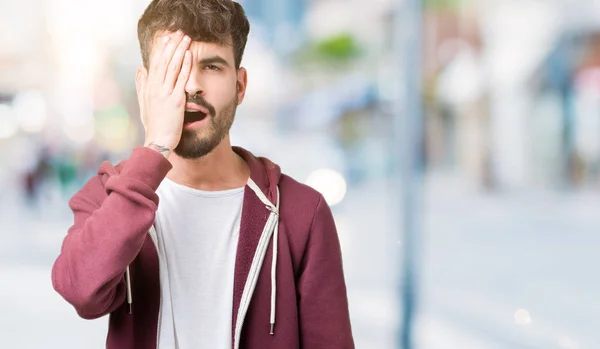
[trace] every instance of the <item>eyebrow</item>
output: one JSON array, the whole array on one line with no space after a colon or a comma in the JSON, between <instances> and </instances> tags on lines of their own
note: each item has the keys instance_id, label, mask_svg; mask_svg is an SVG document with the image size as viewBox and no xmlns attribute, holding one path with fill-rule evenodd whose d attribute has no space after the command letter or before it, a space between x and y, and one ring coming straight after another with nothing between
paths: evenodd
<instances>
[{"instance_id":1,"label":"eyebrow","mask_svg":"<svg viewBox=\"0 0 600 349\"><path fill-rule=\"evenodd\" d=\"M206 65L217 63L224 64L222 65L229 66L229 63L223 58L221 56L215 55L216 56L212 56L204 58L198 61L199 64Z\"/></svg>"}]
</instances>

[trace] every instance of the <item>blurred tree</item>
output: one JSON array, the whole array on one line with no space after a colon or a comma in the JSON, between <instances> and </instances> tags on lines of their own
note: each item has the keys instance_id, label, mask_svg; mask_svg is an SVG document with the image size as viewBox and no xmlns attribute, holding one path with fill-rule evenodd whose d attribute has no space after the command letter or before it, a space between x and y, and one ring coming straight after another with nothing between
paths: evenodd
<instances>
[{"instance_id":1,"label":"blurred tree","mask_svg":"<svg viewBox=\"0 0 600 349\"><path fill-rule=\"evenodd\" d=\"M363 51L361 46L353 35L348 33L340 33L335 35L324 38L317 41L307 42L304 46L297 50L291 58L292 63L298 67L306 68L308 66L327 68L331 72L342 69L349 64L357 62L362 56Z\"/></svg>"},{"instance_id":2,"label":"blurred tree","mask_svg":"<svg viewBox=\"0 0 600 349\"><path fill-rule=\"evenodd\" d=\"M457 9L461 4L465 0L423 0L423 5L425 10L438 9Z\"/></svg>"},{"instance_id":3,"label":"blurred tree","mask_svg":"<svg viewBox=\"0 0 600 349\"><path fill-rule=\"evenodd\" d=\"M358 56L360 52L358 45L355 40L350 34L344 33L327 38L319 42L315 43L314 51L320 58L328 60L346 60L354 58Z\"/></svg>"}]
</instances>

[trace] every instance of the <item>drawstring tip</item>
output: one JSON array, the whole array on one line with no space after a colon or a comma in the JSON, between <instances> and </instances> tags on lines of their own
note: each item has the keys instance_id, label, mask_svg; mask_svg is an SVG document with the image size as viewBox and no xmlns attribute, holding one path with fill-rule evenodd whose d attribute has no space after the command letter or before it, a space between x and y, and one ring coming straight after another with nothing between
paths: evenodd
<instances>
[{"instance_id":1,"label":"drawstring tip","mask_svg":"<svg viewBox=\"0 0 600 349\"><path fill-rule=\"evenodd\" d=\"M132 303L129 303L129 314L132 314Z\"/></svg>"},{"instance_id":2,"label":"drawstring tip","mask_svg":"<svg viewBox=\"0 0 600 349\"><path fill-rule=\"evenodd\" d=\"M274 328L275 324L273 323L271 323L270 326L270 335L274 335Z\"/></svg>"}]
</instances>

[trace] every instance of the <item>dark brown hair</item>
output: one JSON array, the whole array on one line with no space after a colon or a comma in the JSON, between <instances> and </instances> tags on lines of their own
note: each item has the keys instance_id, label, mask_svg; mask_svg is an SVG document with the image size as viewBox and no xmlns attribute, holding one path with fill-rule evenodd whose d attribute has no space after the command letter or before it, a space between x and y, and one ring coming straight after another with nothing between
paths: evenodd
<instances>
[{"instance_id":1,"label":"dark brown hair","mask_svg":"<svg viewBox=\"0 0 600 349\"><path fill-rule=\"evenodd\" d=\"M180 29L194 41L217 43L223 45L233 45L236 68L239 68L247 41L250 26L242 6L237 2L230 0L153 0L146 9L138 22L138 35L143 63L147 68L151 48L156 34L163 31L175 32Z\"/></svg>"}]
</instances>

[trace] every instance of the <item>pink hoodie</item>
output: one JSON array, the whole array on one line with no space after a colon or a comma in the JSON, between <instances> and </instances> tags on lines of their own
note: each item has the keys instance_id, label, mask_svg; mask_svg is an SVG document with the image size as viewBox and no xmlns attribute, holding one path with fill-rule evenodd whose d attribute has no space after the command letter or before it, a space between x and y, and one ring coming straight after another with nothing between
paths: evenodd
<instances>
[{"instance_id":1,"label":"pink hoodie","mask_svg":"<svg viewBox=\"0 0 600 349\"><path fill-rule=\"evenodd\" d=\"M354 348L339 241L331 211L319 193L281 173L279 167L266 159L256 157L244 149L233 148L248 164L252 173L245 191L235 267L232 324L232 349ZM153 223L159 202L156 190L171 168L171 163L161 155L144 147L134 148L131 158L114 167L106 161L95 176L68 202L74 213L74 222L63 242L62 249L52 269L52 280L55 290L74 306L78 314L85 319L95 319L110 313L107 349L156 348L161 301L158 256L154 235ZM277 253L272 255L275 244Z\"/></svg>"}]
</instances>

